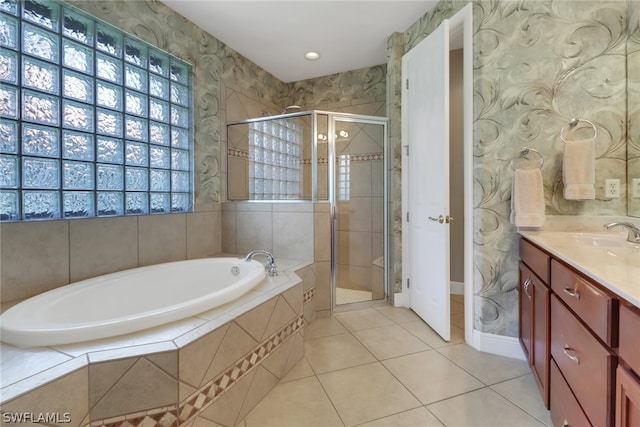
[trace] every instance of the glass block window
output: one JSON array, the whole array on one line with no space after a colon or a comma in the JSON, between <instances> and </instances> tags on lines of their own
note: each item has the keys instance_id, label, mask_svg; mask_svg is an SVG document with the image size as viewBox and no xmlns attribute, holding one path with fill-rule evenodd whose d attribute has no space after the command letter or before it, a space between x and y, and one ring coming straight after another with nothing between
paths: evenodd
<instances>
[{"instance_id":1,"label":"glass block window","mask_svg":"<svg viewBox=\"0 0 640 427\"><path fill-rule=\"evenodd\" d=\"M346 201L350 200L350 155L346 154L342 154L337 157L338 168L337 173L337 199L340 201Z\"/></svg>"},{"instance_id":2,"label":"glass block window","mask_svg":"<svg viewBox=\"0 0 640 427\"><path fill-rule=\"evenodd\" d=\"M302 124L294 118L250 123L249 132L249 199L261 200L266 199L276 200L281 199L300 199L302 195Z\"/></svg>"},{"instance_id":3,"label":"glass block window","mask_svg":"<svg viewBox=\"0 0 640 427\"><path fill-rule=\"evenodd\" d=\"M56 0L0 0L0 220L6 221L179 212L190 211L192 204L192 145L191 69L190 65L67 4Z\"/></svg>"}]
</instances>

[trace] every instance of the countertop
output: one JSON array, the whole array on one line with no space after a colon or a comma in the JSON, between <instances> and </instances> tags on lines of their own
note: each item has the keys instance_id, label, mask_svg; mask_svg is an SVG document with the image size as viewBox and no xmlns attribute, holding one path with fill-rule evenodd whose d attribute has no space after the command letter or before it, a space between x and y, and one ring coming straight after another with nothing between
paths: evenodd
<instances>
[{"instance_id":1,"label":"countertop","mask_svg":"<svg viewBox=\"0 0 640 427\"><path fill-rule=\"evenodd\" d=\"M630 244L626 247L613 247L578 244L569 235L581 234L574 232L542 231L522 231L518 232L524 237L538 246L600 284L623 299L640 308L640 245L634 245ZM563 240L564 234L569 238Z\"/></svg>"}]
</instances>

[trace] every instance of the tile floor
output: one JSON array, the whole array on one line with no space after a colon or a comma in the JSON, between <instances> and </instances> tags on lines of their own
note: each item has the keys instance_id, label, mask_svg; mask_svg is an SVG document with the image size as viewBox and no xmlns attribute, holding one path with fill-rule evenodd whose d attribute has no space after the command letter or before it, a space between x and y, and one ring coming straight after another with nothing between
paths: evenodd
<instances>
[{"instance_id":1,"label":"tile floor","mask_svg":"<svg viewBox=\"0 0 640 427\"><path fill-rule=\"evenodd\" d=\"M461 317L463 304L454 298L452 302L452 341L445 342L411 311L379 303L368 304L356 310L335 313L333 317L316 319L305 331L305 358L240 422L239 427L341 427L345 426L388 427L411 427L444 426L450 427L551 426L550 414L544 407L526 362L478 352L464 343Z\"/></svg>"}]
</instances>

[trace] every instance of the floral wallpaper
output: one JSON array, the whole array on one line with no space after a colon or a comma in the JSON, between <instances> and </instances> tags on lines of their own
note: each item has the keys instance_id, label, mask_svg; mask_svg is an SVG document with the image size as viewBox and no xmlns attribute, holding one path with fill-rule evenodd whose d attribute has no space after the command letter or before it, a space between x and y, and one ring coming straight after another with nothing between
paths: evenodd
<instances>
[{"instance_id":1,"label":"floral wallpaper","mask_svg":"<svg viewBox=\"0 0 640 427\"><path fill-rule=\"evenodd\" d=\"M474 280L475 328L480 331L509 336L517 336L518 299L517 290L518 235L509 220L512 172L509 162L524 146L539 150L545 158L543 174L547 215L626 215L625 198L607 200L604 196L604 178L618 178L625 183L626 134L625 55L627 12L626 2L608 1L506 1L488 0L473 2L474 84ZM589 119L597 125L596 156L596 199L589 201L567 201L562 196L562 143L559 137L561 127L572 117ZM444 0L404 33L406 51L423 39L446 18L451 16L468 2Z\"/></svg>"},{"instance_id":2,"label":"floral wallpaper","mask_svg":"<svg viewBox=\"0 0 640 427\"><path fill-rule=\"evenodd\" d=\"M628 31L629 37L627 41L627 94L628 98L627 105L627 163L628 183L632 183L633 178L640 179L640 2L633 0L628 0ZM631 216L640 217L640 198L629 198L628 215Z\"/></svg>"}]
</instances>

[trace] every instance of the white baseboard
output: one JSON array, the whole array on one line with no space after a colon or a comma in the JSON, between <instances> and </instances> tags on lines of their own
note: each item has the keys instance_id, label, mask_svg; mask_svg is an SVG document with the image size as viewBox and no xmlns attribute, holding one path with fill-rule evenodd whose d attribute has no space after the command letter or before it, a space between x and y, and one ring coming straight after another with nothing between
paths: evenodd
<instances>
[{"instance_id":1,"label":"white baseboard","mask_svg":"<svg viewBox=\"0 0 640 427\"><path fill-rule=\"evenodd\" d=\"M471 342L469 342L467 334L467 343L477 350L489 353L525 361L526 359L519 341L517 337L510 337L483 332L473 329L471 336ZM394 293L394 306L399 307L409 307L410 303L409 299L408 292ZM453 294L454 282L451 283L452 294Z\"/></svg>"},{"instance_id":2,"label":"white baseboard","mask_svg":"<svg viewBox=\"0 0 640 427\"><path fill-rule=\"evenodd\" d=\"M464 295L464 283L462 282L451 281L450 284L450 294L459 295Z\"/></svg>"},{"instance_id":3,"label":"white baseboard","mask_svg":"<svg viewBox=\"0 0 640 427\"><path fill-rule=\"evenodd\" d=\"M525 361L526 359L517 337L509 337L482 332L474 329L472 336L472 341L471 345L477 350L489 353L521 360Z\"/></svg>"},{"instance_id":4,"label":"white baseboard","mask_svg":"<svg viewBox=\"0 0 640 427\"><path fill-rule=\"evenodd\" d=\"M393 303L394 307L410 307L410 302L408 296L408 292L400 292L394 294Z\"/></svg>"}]
</instances>

